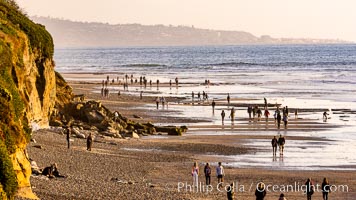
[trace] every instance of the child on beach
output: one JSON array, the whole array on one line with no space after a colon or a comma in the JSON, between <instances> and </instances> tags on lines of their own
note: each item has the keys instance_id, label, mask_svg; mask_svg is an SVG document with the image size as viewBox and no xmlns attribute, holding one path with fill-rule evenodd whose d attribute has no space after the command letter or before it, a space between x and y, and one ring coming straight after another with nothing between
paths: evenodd
<instances>
[{"instance_id":1,"label":"child on beach","mask_svg":"<svg viewBox=\"0 0 356 200\"><path fill-rule=\"evenodd\" d=\"M197 162L194 162L192 169L192 172L191 172L193 179L193 187L198 187L198 182L199 168L197 164Z\"/></svg>"}]
</instances>

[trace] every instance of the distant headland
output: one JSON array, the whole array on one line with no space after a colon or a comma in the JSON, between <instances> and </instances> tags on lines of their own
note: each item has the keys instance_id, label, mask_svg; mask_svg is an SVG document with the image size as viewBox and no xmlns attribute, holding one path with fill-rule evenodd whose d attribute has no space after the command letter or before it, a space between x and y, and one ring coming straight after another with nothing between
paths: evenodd
<instances>
[{"instance_id":1,"label":"distant headland","mask_svg":"<svg viewBox=\"0 0 356 200\"><path fill-rule=\"evenodd\" d=\"M112 25L107 23L83 22L78 22L54 18L33 16L31 19L36 22L44 25L54 38L55 47L109 47L132 46L182 46L205 45L247 45L270 44L333 44L352 43L352 42L335 39L290 38L274 38L268 35L258 37L250 33L242 31L234 31L214 30L197 28L190 26L140 25L142 24L122 24Z\"/></svg>"}]
</instances>

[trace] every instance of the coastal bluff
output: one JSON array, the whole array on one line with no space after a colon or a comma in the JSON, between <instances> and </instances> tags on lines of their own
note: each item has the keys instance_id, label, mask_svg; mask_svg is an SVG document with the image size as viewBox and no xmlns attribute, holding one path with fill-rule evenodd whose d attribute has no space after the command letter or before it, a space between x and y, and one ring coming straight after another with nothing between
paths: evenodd
<instances>
[{"instance_id":1,"label":"coastal bluff","mask_svg":"<svg viewBox=\"0 0 356 200\"><path fill-rule=\"evenodd\" d=\"M0 120L0 199L13 199L15 195L28 198L37 199L36 195L32 194L30 182L31 168L28 156L26 150L26 146L30 140L32 129L45 128L49 126L49 117L54 110L56 95L56 77L54 69L53 53L54 49L53 41L51 36L42 25L34 23L24 15L13 1L5 0L0 0L0 111L1 115Z\"/></svg>"}]
</instances>

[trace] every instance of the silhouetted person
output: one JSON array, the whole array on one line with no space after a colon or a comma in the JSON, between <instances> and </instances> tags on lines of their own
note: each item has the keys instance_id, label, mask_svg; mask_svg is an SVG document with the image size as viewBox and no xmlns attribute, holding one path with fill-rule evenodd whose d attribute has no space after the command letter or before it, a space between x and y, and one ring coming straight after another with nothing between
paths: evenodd
<instances>
[{"instance_id":1,"label":"silhouetted person","mask_svg":"<svg viewBox=\"0 0 356 200\"><path fill-rule=\"evenodd\" d=\"M214 100L212 102L212 108L214 114L215 106L216 104Z\"/></svg>"},{"instance_id":2,"label":"silhouetted person","mask_svg":"<svg viewBox=\"0 0 356 200\"><path fill-rule=\"evenodd\" d=\"M224 125L224 123L225 113L223 109L221 113L222 121L222 125Z\"/></svg>"},{"instance_id":3,"label":"silhouetted person","mask_svg":"<svg viewBox=\"0 0 356 200\"><path fill-rule=\"evenodd\" d=\"M310 178L308 178L305 184L306 186L306 190L307 200L311 200L311 196L313 195L314 191L314 186Z\"/></svg>"},{"instance_id":4,"label":"silhouetted person","mask_svg":"<svg viewBox=\"0 0 356 200\"><path fill-rule=\"evenodd\" d=\"M71 131L70 127L66 126L65 125L65 130L64 128L66 136L67 144L68 150L70 147L70 139Z\"/></svg>"},{"instance_id":5,"label":"silhouetted person","mask_svg":"<svg viewBox=\"0 0 356 200\"><path fill-rule=\"evenodd\" d=\"M89 136L87 138L87 150L90 151L91 151L93 140L91 133L89 133Z\"/></svg>"},{"instance_id":6,"label":"silhouetted person","mask_svg":"<svg viewBox=\"0 0 356 200\"><path fill-rule=\"evenodd\" d=\"M273 150L273 154L276 155L278 141L276 137L275 135L271 142Z\"/></svg>"},{"instance_id":7,"label":"silhouetted person","mask_svg":"<svg viewBox=\"0 0 356 200\"><path fill-rule=\"evenodd\" d=\"M227 99L228 104L230 104L230 96L228 92Z\"/></svg>"}]
</instances>

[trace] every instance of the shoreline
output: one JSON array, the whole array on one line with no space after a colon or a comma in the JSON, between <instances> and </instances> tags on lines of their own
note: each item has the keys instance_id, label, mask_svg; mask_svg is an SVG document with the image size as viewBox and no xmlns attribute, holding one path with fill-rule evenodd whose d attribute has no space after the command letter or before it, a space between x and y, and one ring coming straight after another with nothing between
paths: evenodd
<instances>
[{"instance_id":1,"label":"shoreline","mask_svg":"<svg viewBox=\"0 0 356 200\"><path fill-rule=\"evenodd\" d=\"M278 131L275 127L273 122L269 122L269 127L267 131L264 121L253 123L248 122L248 118L238 118L233 127L227 119L225 126L221 126L220 119L209 119L202 118L192 119L180 113L179 108L203 107L177 104L178 100L173 97L168 109L156 109L154 103L154 97L145 96L141 100L138 95L133 95L122 92L120 96L112 96L104 100L99 93L93 92L97 88L102 86L100 82L90 84L73 82L69 81L75 94L85 94L87 99L99 100L112 111L118 110L123 115L135 121L168 124L189 124L189 131L183 136L150 136L137 139L111 139L107 137L98 137L98 141L94 143L92 152L86 152L84 139L74 139L73 149L69 150L65 149L65 138L50 130L42 130L33 136L44 149L36 149L33 143L29 144L28 150L31 157L41 166L45 166L57 161L61 173L69 176L65 179L48 180L44 181L37 177L31 177L34 192L41 198L48 199L66 199L70 198L81 199L212 199L226 199L226 193L215 190L210 193L185 191L180 191L177 182L191 183L190 169L193 161L197 161L202 174L205 161L211 162L214 170L217 162L222 161L226 171L225 183L237 182L247 186L262 180L267 184L291 184L295 182L304 183L308 177L313 177L319 184L326 175L332 184L349 184L351 192L339 192L331 193L332 199L352 199L356 197L355 189L356 176L349 166L345 166L339 170L288 170L274 166L268 168L252 166L242 167L230 165L235 159L227 159L228 156L265 155L271 153L270 140L273 135L277 135ZM323 123L313 119L291 120L290 130L281 129L280 133L287 135L286 157L288 161L288 150L308 148L297 142L327 145L335 140L322 137L322 133L329 134L330 130L336 130L340 125ZM237 199L255 199L253 191L235 193ZM303 194L299 192L285 192L289 200L305 198ZM277 199L280 193L276 192L268 192L267 199ZM199 180L204 181L204 177L200 173ZM216 178L212 177L212 182L216 185ZM55 192L56 185L59 184L59 190ZM92 186L103 187L104 191ZM142 120L132 116L137 114ZM78 183L83 185L80 187L74 187ZM293 132L300 133L303 135L294 135ZM207 123L219 123L210 125ZM239 101L244 99L234 99ZM216 115L220 115L219 110Z\"/></svg>"}]
</instances>

